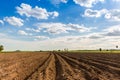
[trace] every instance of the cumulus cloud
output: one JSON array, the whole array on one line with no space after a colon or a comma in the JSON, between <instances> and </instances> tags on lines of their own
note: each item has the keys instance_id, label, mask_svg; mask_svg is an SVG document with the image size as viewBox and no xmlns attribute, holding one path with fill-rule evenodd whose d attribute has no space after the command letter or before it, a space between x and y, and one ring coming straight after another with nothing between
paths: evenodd
<instances>
[{"instance_id":1,"label":"cumulus cloud","mask_svg":"<svg viewBox=\"0 0 120 80\"><path fill-rule=\"evenodd\" d=\"M113 38L111 39L118 37L116 38L120 38L120 25L115 25L113 26L109 26L108 28L104 29L100 32L87 34L88 35L84 36L85 38L94 39L106 39L110 38L108 39Z\"/></svg>"},{"instance_id":2,"label":"cumulus cloud","mask_svg":"<svg viewBox=\"0 0 120 80\"><path fill-rule=\"evenodd\" d=\"M58 34L65 33L69 33L69 31L76 31L83 32L87 32L91 30L91 28L84 27L83 25L75 24L70 23L68 24L58 23L54 23L50 22L52 23L38 23L34 25L38 27L37 31L38 29L39 31L42 30L45 32L47 32L53 34Z\"/></svg>"},{"instance_id":3,"label":"cumulus cloud","mask_svg":"<svg viewBox=\"0 0 120 80\"><path fill-rule=\"evenodd\" d=\"M0 24L4 25L2 24L4 24L3 20L0 20Z\"/></svg>"},{"instance_id":4,"label":"cumulus cloud","mask_svg":"<svg viewBox=\"0 0 120 80\"><path fill-rule=\"evenodd\" d=\"M84 16L87 17L100 17L108 12L108 10L106 9L98 10L86 9L84 13Z\"/></svg>"},{"instance_id":5,"label":"cumulus cloud","mask_svg":"<svg viewBox=\"0 0 120 80\"><path fill-rule=\"evenodd\" d=\"M20 30L19 29L18 34L26 36L29 34L25 32L26 31Z\"/></svg>"},{"instance_id":6,"label":"cumulus cloud","mask_svg":"<svg viewBox=\"0 0 120 80\"><path fill-rule=\"evenodd\" d=\"M67 33L68 32L66 31L71 29L69 28L64 27L67 25L60 23L39 23L35 25L38 26L39 30L41 29L45 29L45 33L46 32L53 34Z\"/></svg>"},{"instance_id":7,"label":"cumulus cloud","mask_svg":"<svg viewBox=\"0 0 120 80\"><path fill-rule=\"evenodd\" d=\"M53 16L51 17L53 18L60 16L59 15L59 13L55 11L51 12L48 13Z\"/></svg>"},{"instance_id":8,"label":"cumulus cloud","mask_svg":"<svg viewBox=\"0 0 120 80\"><path fill-rule=\"evenodd\" d=\"M88 7L93 7L93 5L98 3L99 2L104 2L104 0L73 0L75 3L81 6Z\"/></svg>"},{"instance_id":9,"label":"cumulus cloud","mask_svg":"<svg viewBox=\"0 0 120 80\"><path fill-rule=\"evenodd\" d=\"M18 26L19 27L25 25L23 23L24 21L20 18L18 18L13 16L11 17L5 17L4 20L5 21L14 26Z\"/></svg>"},{"instance_id":10,"label":"cumulus cloud","mask_svg":"<svg viewBox=\"0 0 120 80\"><path fill-rule=\"evenodd\" d=\"M108 19L116 21L120 21L120 10L118 9L112 9L114 10L109 10L108 13L105 14L105 18Z\"/></svg>"},{"instance_id":11,"label":"cumulus cloud","mask_svg":"<svg viewBox=\"0 0 120 80\"><path fill-rule=\"evenodd\" d=\"M112 26L106 29L103 30L106 32L105 36L120 36L120 25L114 25L116 26Z\"/></svg>"},{"instance_id":12,"label":"cumulus cloud","mask_svg":"<svg viewBox=\"0 0 120 80\"><path fill-rule=\"evenodd\" d=\"M111 20L112 21L120 21L120 10L118 9L114 9L110 10L104 9L98 10L86 9L83 16L86 17L94 17L98 18L102 16L107 19Z\"/></svg>"},{"instance_id":13,"label":"cumulus cloud","mask_svg":"<svg viewBox=\"0 0 120 80\"><path fill-rule=\"evenodd\" d=\"M54 18L59 16L59 13L55 11L51 12L49 12L44 8L43 8L36 6L33 8L31 8L33 7L28 4L23 3L19 6L21 7L16 7L17 11L17 13L18 13L23 16L24 15L28 17L33 17L39 19L48 19L48 17L53 17Z\"/></svg>"},{"instance_id":14,"label":"cumulus cloud","mask_svg":"<svg viewBox=\"0 0 120 80\"><path fill-rule=\"evenodd\" d=\"M67 3L69 1L67 0L50 0L51 3L55 5L57 5L61 3Z\"/></svg>"},{"instance_id":15,"label":"cumulus cloud","mask_svg":"<svg viewBox=\"0 0 120 80\"><path fill-rule=\"evenodd\" d=\"M88 28L83 25L75 24L70 23L65 26L67 26L71 28L73 30L75 30L81 32L87 32L91 30L91 28Z\"/></svg>"}]
</instances>

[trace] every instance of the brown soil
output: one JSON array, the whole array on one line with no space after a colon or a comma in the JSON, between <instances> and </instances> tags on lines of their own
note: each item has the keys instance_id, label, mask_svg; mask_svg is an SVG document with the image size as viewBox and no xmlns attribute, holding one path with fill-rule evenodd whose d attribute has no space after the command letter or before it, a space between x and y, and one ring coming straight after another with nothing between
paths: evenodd
<instances>
[{"instance_id":1,"label":"brown soil","mask_svg":"<svg viewBox=\"0 0 120 80\"><path fill-rule=\"evenodd\" d=\"M0 54L0 80L120 80L120 54L94 54L90 53L90 54L69 53L65 53L47 52L14 52L16 53L12 53Z\"/></svg>"}]
</instances>

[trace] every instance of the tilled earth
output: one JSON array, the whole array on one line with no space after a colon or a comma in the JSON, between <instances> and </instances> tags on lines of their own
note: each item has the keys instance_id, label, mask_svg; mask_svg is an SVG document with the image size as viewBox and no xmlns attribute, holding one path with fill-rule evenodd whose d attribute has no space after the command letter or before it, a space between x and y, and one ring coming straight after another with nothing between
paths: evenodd
<instances>
[{"instance_id":1,"label":"tilled earth","mask_svg":"<svg viewBox=\"0 0 120 80\"><path fill-rule=\"evenodd\" d=\"M85 54L73 53L66 53L62 52L58 53L54 52L16 52L12 53L0 54L0 80L120 80L120 54L100 54L94 53L96 54L89 53Z\"/></svg>"}]
</instances>

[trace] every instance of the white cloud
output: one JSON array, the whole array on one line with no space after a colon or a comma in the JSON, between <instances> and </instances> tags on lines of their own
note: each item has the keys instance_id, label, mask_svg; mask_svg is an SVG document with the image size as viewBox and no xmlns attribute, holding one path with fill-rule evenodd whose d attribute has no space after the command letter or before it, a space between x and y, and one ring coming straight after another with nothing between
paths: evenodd
<instances>
[{"instance_id":1,"label":"white cloud","mask_svg":"<svg viewBox=\"0 0 120 80\"><path fill-rule=\"evenodd\" d=\"M59 13L55 11L53 12L49 12L50 15L52 15L52 18L58 17L59 15Z\"/></svg>"},{"instance_id":2,"label":"white cloud","mask_svg":"<svg viewBox=\"0 0 120 80\"><path fill-rule=\"evenodd\" d=\"M113 21L120 21L120 10L118 9L114 9L110 10L104 9L98 10L86 9L83 16L88 17L96 17L97 18L102 16L107 19Z\"/></svg>"},{"instance_id":3,"label":"white cloud","mask_svg":"<svg viewBox=\"0 0 120 80\"><path fill-rule=\"evenodd\" d=\"M44 8L40 8L42 7L35 6L35 8L31 8L33 7L27 4L23 3L19 6L21 7L16 7L17 11L20 15L24 15L28 17L33 17L39 19L48 19L48 17L54 17L54 18L59 16L59 13L55 11L51 12L49 12Z\"/></svg>"},{"instance_id":4,"label":"white cloud","mask_svg":"<svg viewBox=\"0 0 120 80\"><path fill-rule=\"evenodd\" d=\"M120 10L118 9L112 9L114 10L109 10L109 12L105 14L105 18L113 21L120 21Z\"/></svg>"},{"instance_id":5,"label":"white cloud","mask_svg":"<svg viewBox=\"0 0 120 80\"><path fill-rule=\"evenodd\" d=\"M6 34L2 33L0 33L0 38L6 38L7 37Z\"/></svg>"},{"instance_id":6,"label":"white cloud","mask_svg":"<svg viewBox=\"0 0 120 80\"><path fill-rule=\"evenodd\" d=\"M112 1L119 2L120 0L114 0Z\"/></svg>"},{"instance_id":7,"label":"white cloud","mask_svg":"<svg viewBox=\"0 0 120 80\"><path fill-rule=\"evenodd\" d=\"M40 32L40 29L28 28L24 29L27 31L36 32Z\"/></svg>"},{"instance_id":8,"label":"white cloud","mask_svg":"<svg viewBox=\"0 0 120 80\"><path fill-rule=\"evenodd\" d=\"M26 31L20 30L19 29L18 34L26 36L29 34L25 32Z\"/></svg>"},{"instance_id":9,"label":"white cloud","mask_svg":"<svg viewBox=\"0 0 120 80\"><path fill-rule=\"evenodd\" d=\"M66 48L74 50L72 49L96 49L103 48L110 49L115 47L115 45L120 43L120 39L117 39L117 40L113 38L112 39L112 41L109 41L111 38L107 38L103 40L105 41L103 41L100 39L93 39L95 40L88 39L84 39L73 41L65 41L66 39L66 37L60 37L62 38L57 38L45 40L35 41L30 42L32 41L23 41L9 40L10 39L4 40L0 40L1 41L6 41L5 43L7 42L9 45L5 48L8 49L13 50L17 49L24 50L55 50L62 49ZM72 38L74 39L74 35ZM17 48L16 46L17 44ZM49 45L51 46L48 46Z\"/></svg>"},{"instance_id":10,"label":"white cloud","mask_svg":"<svg viewBox=\"0 0 120 80\"><path fill-rule=\"evenodd\" d=\"M120 25L114 25L116 26L112 26L106 29L104 29L105 33L106 31L105 36L120 36Z\"/></svg>"},{"instance_id":11,"label":"white cloud","mask_svg":"<svg viewBox=\"0 0 120 80\"><path fill-rule=\"evenodd\" d=\"M67 0L61 0L61 2L66 3L69 1Z\"/></svg>"},{"instance_id":12,"label":"white cloud","mask_svg":"<svg viewBox=\"0 0 120 80\"><path fill-rule=\"evenodd\" d=\"M44 32L49 32L47 33L55 34L68 33L70 31L74 31L83 32L87 32L91 30L91 28L84 27L82 24L82 26L78 24L74 24L70 23L68 24L58 23L54 23L50 22L52 23L38 23L34 25L38 27L37 31L38 30L44 30Z\"/></svg>"},{"instance_id":13,"label":"white cloud","mask_svg":"<svg viewBox=\"0 0 120 80\"><path fill-rule=\"evenodd\" d=\"M3 20L0 20L0 24L4 25L2 24L4 24Z\"/></svg>"},{"instance_id":14,"label":"white cloud","mask_svg":"<svg viewBox=\"0 0 120 80\"><path fill-rule=\"evenodd\" d=\"M18 26L19 27L25 25L23 23L24 21L20 18L18 18L13 16L11 17L5 17L4 20L5 21L14 26Z\"/></svg>"},{"instance_id":15,"label":"white cloud","mask_svg":"<svg viewBox=\"0 0 120 80\"><path fill-rule=\"evenodd\" d=\"M104 0L73 0L75 3L81 5L79 6L89 7L93 7L93 5L98 3L99 2L104 2Z\"/></svg>"},{"instance_id":16,"label":"white cloud","mask_svg":"<svg viewBox=\"0 0 120 80\"><path fill-rule=\"evenodd\" d=\"M106 39L111 38L117 38L115 37L119 38L120 36L120 25L116 25L112 26L107 27L109 28L104 29L100 32L87 34L85 37L86 38L93 39L97 39L108 38Z\"/></svg>"},{"instance_id":17,"label":"white cloud","mask_svg":"<svg viewBox=\"0 0 120 80\"><path fill-rule=\"evenodd\" d=\"M49 38L48 36L48 40L46 36L39 36L35 38L35 36L33 37L34 39L38 38L40 38L35 41L22 41L9 38L9 36L2 34L0 34L0 40L1 44L5 46L5 51L8 50L28 50L26 51L30 50L32 51L39 50L55 50L62 49L66 48L74 50L72 49L97 49L101 48L104 49L102 48L107 49L111 49L116 48L114 47L120 43L120 37L116 36L118 37L114 37L110 36L106 37L106 36L102 38L94 38L96 37L92 38L94 37L91 38L91 36L100 36L99 33L90 33L92 34L88 34L80 36L65 36L49 39ZM5 37L2 36L7 36ZM43 40L40 39L45 39Z\"/></svg>"},{"instance_id":18,"label":"white cloud","mask_svg":"<svg viewBox=\"0 0 120 80\"><path fill-rule=\"evenodd\" d=\"M67 3L69 1L67 0L50 0L51 3L55 5L57 5L61 3Z\"/></svg>"},{"instance_id":19,"label":"white cloud","mask_svg":"<svg viewBox=\"0 0 120 80\"><path fill-rule=\"evenodd\" d=\"M88 28L83 25L75 24L70 23L65 26L68 27L66 26L70 27L73 31L74 30L81 32L87 32L91 30L91 28Z\"/></svg>"},{"instance_id":20,"label":"white cloud","mask_svg":"<svg viewBox=\"0 0 120 80\"><path fill-rule=\"evenodd\" d=\"M87 34L87 38L92 39L98 39L106 37L103 35L105 33L92 33L88 35Z\"/></svg>"},{"instance_id":21,"label":"white cloud","mask_svg":"<svg viewBox=\"0 0 120 80\"><path fill-rule=\"evenodd\" d=\"M34 36L35 39L33 40L44 40L49 39L49 37L43 36Z\"/></svg>"},{"instance_id":22,"label":"white cloud","mask_svg":"<svg viewBox=\"0 0 120 80\"><path fill-rule=\"evenodd\" d=\"M69 28L64 27L67 25L60 23L39 23L35 25L38 26L39 29L47 29L44 31L50 33L55 34L66 33L68 32L66 31L71 29Z\"/></svg>"},{"instance_id":23,"label":"white cloud","mask_svg":"<svg viewBox=\"0 0 120 80\"><path fill-rule=\"evenodd\" d=\"M88 35L84 36L85 38L94 39L105 39L103 38L107 39L110 38L108 39L113 38L111 39L116 38L120 38L120 25L116 25L112 26L107 27L109 28L104 29L100 32L87 34Z\"/></svg>"},{"instance_id":24,"label":"white cloud","mask_svg":"<svg viewBox=\"0 0 120 80\"><path fill-rule=\"evenodd\" d=\"M109 11L105 9L99 10L86 9L83 16L88 17L100 17L108 12Z\"/></svg>"}]
</instances>

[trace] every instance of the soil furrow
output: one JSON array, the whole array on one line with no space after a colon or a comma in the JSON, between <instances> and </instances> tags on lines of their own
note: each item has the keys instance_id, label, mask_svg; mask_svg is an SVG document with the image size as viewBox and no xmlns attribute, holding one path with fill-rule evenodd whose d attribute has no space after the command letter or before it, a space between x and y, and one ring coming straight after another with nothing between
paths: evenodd
<instances>
[{"instance_id":1,"label":"soil furrow","mask_svg":"<svg viewBox=\"0 0 120 80\"><path fill-rule=\"evenodd\" d=\"M77 68L85 70L83 72L84 74L85 72L86 78L88 80L97 79L110 80L108 79L114 77L110 74L112 73L104 72L100 69L95 66L92 66L88 64L85 63L87 62L80 61L80 62L76 60L78 59L68 57L68 56L63 55L62 57L68 60L65 60L69 62L67 63L71 63L71 66L72 64L75 68L76 66L75 65L79 65ZM86 75L85 71L86 72L88 73ZM96 76L96 77L95 78L95 76Z\"/></svg>"},{"instance_id":2,"label":"soil furrow","mask_svg":"<svg viewBox=\"0 0 120 80\"><path fill-rule=\"evenodd\" d=\"M43 66L46 67L45 63L47 63L48 64L49 61L50 61L50 58L51 58L51 54L49 54L49 56L46 58L46 60L43 61L41 64L40 63L38 63L39 65L32 73L29 74L24 80L29 80L32 79L32 78L34 74L37 74L40 68L43 67ZM36 78L35 80L37 80ZM43 68L43 69L45 69ZM45 66L44 65L45 65ZM37 75L36 76L37 76Z\"/></svg>"},{"instance_id":3,"label":"soil furrow","mask_svg":"<svg viewBox=\"0 0 120 80\"><path fill-rule=\"evenodd\" d=\"M58 54L56 54L58 59L59 59L60 63L62 66L62 68L63 74L62 74L65 79L66 80L74 80L72 79L79 80L85 80L85 79L82 73L81 74L81 70L75 69L60 55ZM63 80L64 80L64 79L63 78Z\"/></svg>"}]
</instances>

